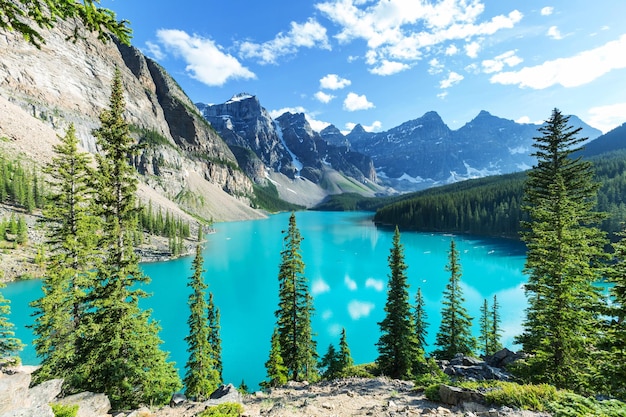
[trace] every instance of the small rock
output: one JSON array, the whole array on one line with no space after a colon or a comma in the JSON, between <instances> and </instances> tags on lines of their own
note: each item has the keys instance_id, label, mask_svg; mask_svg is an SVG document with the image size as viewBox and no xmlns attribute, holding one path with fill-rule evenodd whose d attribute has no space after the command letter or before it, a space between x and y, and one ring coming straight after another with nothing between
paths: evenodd
<instances>
[{"instance_id":1,"label":"small rock","mask_svg":"<svg viewBox=\"0 0 626 417\"><path fill-rule=\"evenodd\" d=\"M187 399L185 395L181 393L174 393L172 396L169 404L171 408L176 407L182 405Z\"/></svg>"},{"instance_id":2,"label":"small rock","mask_svg":"<svg viewBox=\"0 0 626 417\"><path fill-rule=\"evenodd\" d=\"M329 403L325 402L321 404L321 407L328 410L333 410L335 408L334 405L333 405Z\"/></svg>"}]
</instances>

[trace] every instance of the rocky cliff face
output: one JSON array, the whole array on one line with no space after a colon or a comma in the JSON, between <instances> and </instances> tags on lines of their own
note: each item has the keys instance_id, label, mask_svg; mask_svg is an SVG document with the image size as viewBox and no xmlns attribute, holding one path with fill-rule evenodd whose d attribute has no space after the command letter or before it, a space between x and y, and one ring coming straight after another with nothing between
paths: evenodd
<instances>
[{"instance_id":1,"label":"rocky cliff face","mask_svg":"<svg viewBox=\"0 0 626 417\"><path fill-rule=\"evenodd\" d=\"M97 152L91 130L99 125L98 114L108 106L112 78L115 66L120 69L126 94L126 117L137 140L146 144L145 149L134 161L143 181L158 194L207 219L225 220L260 216L248 207L246 197L252 194L252 181L238 168L235 156L173 79L157 63L146 57L139 50L111 41L105 44L90 36L75 43L66 41L69 26L60 21L56 29L44 33L46 44L39 50L23 41L20 37L11 33L0 32L0 95L28 112L36 122L49 125L62 136L69 123L74 123L83 147L92 152ZM215 198L237 207L234 211L215 212L206 201L211 199L207 192L216 194Z\"/></svg>"},{"instance_id":2,"label":"rocky cliff face","mask_svg":"<svg viewBox=\"0 0 626 417\"><path fill-rule=\"evenodd\" d=\"M301 176L318 185L324 176L324 168L330 168L360 182L368 181L373 183L377 182L376 173L371 158L349 149L345 140L341 143L332 143L313 130L302 114L285 113L274 121L255 96L243 93L235 96L225 103L216 105L196 104L204 116L228 144L247 174L258 182L264 181L263 169L281 173L292 179Z\"/></svg>"}]
</instances>

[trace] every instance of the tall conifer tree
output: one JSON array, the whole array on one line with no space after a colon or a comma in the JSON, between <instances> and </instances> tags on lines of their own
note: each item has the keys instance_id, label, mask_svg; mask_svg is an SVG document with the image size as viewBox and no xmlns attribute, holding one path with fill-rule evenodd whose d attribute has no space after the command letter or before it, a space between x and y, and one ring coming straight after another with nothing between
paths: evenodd
<instances>
[{"instance_id":1,"label":"tall conifer tree","mask_svg":"<svg viewBox=\"0 0 626 417\"><path fill-rule=\"evenodd\" d=\"M492 341L491 333L493 326L492 321L492 317L491 313L487 299L484 299L483 303L480 309L480 319L479 323L480 327L479 342L484 355L487 356L492 354L491 347L491 339Z\"/></svg>"},{"instance_id":2,"label":"tall conifer tree","mask_svg":"<svg viewBox=\"0 0 626 417\"><path fill-rule=\"evenodd\" d=\"M91 203L94 191L90 180L94 174L89 165L91 158L87 153L79 151L74 126L70 125L60 144L54 147L55 155L44 170L49 176L50 196L43 212L47 227L46 244L49 250L46 262L46 272L42 283L43 296L32 303L36 319L33 327L35 349L41 360L41 366L34 375L35 382L61 377L71 384L79 366L75 353L77 337L82 333L81 325L86 312L86 296L94 284L96 264L101 254L97 247L96 235L100 223Z\"/></svg>"},{"instance_id":3,"label":"tall conifer tree","mask_svg":"<svg viewBox=\"0 0 626 417\"><path fill-rule=\"evenodd\" d=\"M287 383L288 373L288 369L284 364L280 348L278 328L275 328L271 338L271 343L269 357L265 364L268 380L261 383L264 388L270 388L282 386Z\"/></svg>"},{"instance_id":4,"label":"tall conifer tree","mask_svg":"<svg viewBox=\"0 0 626 417\"><path fill-rule=\"evenodd\" d=\"M426 320L428 318L422 293L421 288L418 288L416 295L415 313L414 317L415 325L415 332L417 339L418 345L420 350L425 351L426 346L427 330L428 324Z\"/></svg>"},{"instance_id":5,"label":"tall conifer tree","mask_svg":"<svg viewBox=\"0 0 626 417\"><path fill-rule=\"evenodd\" d=\"M551 116L539 130L542 135L534 138L536 165L529 171L525 189L525 209L529 215L529 221L523 224L525 230L521 235L527 246L525 270L529 278L525 287L528 303L522 333L516 340L530 356L521 372L534 382L547 382L562 388L585 390L588 385L594 362L590 353L594 351L599 329L600 300L599 289L593 285L603 276L599 260L603 257L604 235L596 226L603 216L594 211L598 184L593 182L592 164L572 155L586 138L576 137L582 128L575 129L569 125L569 118L562 115L558 109L554 109Z\"/></svg>"},{"instance_id":6,"label":"tall conifer tree","mask_svg":"<svg viewBox=\"0 0 626 417\"><path fill-rule=\"evenodd\" d=\"M194 398L198 401L203 401L209 398L210 394L217 388L220 381L220 376L217 369L210 337L210 329L208 314L208 305L206 299L206 285L203 278L203 260L201 246L197 244L195 257L192 266L194 272L188 284L192 289L188 302L190 310L188 322L189 328L189 334L185 337L188 347L189 357L185 366L186 372L183 382L186 388L187 397Z\"/></svg>"},{"instance_id":7,"label":"tall conifer tree","mask_svg":"<svg viewBox=\"0 0 626 417\"><path fill-rule=\"evenodd\" d=\"M449 262L446 266L446 271L450 272L450 277L443 296L441 316L442 318L439 330L436 336L436 340L435 345L439 347L433 353L436 358L441 359L452 359L458 352L467 355L473 355L477 343L472 335L472 320L463 304L465 302L460 284L461 274L461 266L459 260L459 253L456 247L454 240L451 240L448 258Z\"/></svg>"},{"instance_id":8,"label":"tall conifer tree","mask_svg":"<svg viewBox=\"0 0 626 417\"><path fill-rule=\"evenodd\" d=\"M376 361L381 373L393 378L404 379L410 379L423 371L422 367L424 363L423 352L419 348L409 299L407 277L406 272L407 266L404 260L404 248L400 241L400 232L396 226L388 261L390 271L387 289L387 301L384 309L386 314L384 319L379 323L381 335L377 344L379 355Z\"/></svg>"},{"instance_id":9,"label":"tall conifer tree","mask_svg":"<svg viewBox=\"0 0 626 417\"><path fill-rule=\"evenodd\" d=\"M218 381L220 384L223 380L222 374L223 374L222 352L220 330L220 313L219 308L217 308L214 302L213 293L210 292L208 305L207 320L209 328L209 342L211 346L213 359L215 363L215 368L218 374Z\"/></svg>"},{"instance_id":10,"label":"tall conifer tree","mask_svg":"<svg viewBox=\"0 0 626 417\"><path fill-rule=\"evenodd\" d=\"M0 291L0 368L5 365L14 365L17 361L17 355L23 346L20 340L15 337L14 326L9 320L10 310L10 301L4 298ZM0 282L0 289L5 285Z\"/></svg>"},{"instance_id":11,"label":"tall conifer tree","mask_svg":"<svg viewBox=\"0 0 626 417\"><path fill-rule=\"evenodd\" d=\"M89 295L89 318L84 336L78 342L77 350L82 366L81 380L76 388L107 393L114 408L135 407L140 404L162 404L168 401L172 393L180 387L180 381L173 363L167 361L167 354L160 349L161 341L158 335L160 328L150 317L150 311L141 310L139 300L147 296L138 284L148 283L149 278L142 273L133 246L133 237L138 228L136 215L139 210L135 195L137 185L136 172L129 162L136 149L127 124L124 119L125 105L120 71L116 68L109 108L100 114L101 127L93 131L100 153L96 156L98 169L95 203L103 220L103 230L99 245L105 254L97 269L97 283Z\"/></svg>"},{"instance_id":12,"label":"tall conifer tree","mask_svg":"<svg viewBox=\"0 0 626 417\"><path fill-rule=\"evenodd\" d=\"M354 362L348 345L346 332L345 328L342 328L339 345L338 359L340 371L344 372L354 365Z\"/></svg>"},{"instance_id":13,"label":"tall conifer tree","mask_svg":"<svg viewBox=\"0 0 626 417\"><path fill-rule=\"evenodd\" d=\"M500 326L501 322L500 314L499 310L500 306L497 300L497 295L494 294L492 306L491 311L491 326L489 348L492 355L499 351L503 348L501 341L501 335L502 331Z\"/></svg>"},{"instance_id":14,"label":"tall conifer tree","mask_svg":"<svg viewBox=\"0 0 626 417\"><path fill-rule=\"evenodd\" d=\"M279 307L276 312L280 349L284 364L288 371L288 377L294 381L313 380L317 377L316 362L317 358L316 343L313 339L311 324L311 318L314 311L313 300L309 293L307 280L303 273L305 265L302 259L300 244L302 237L297 227L295 213L292 213L289 219L289 226L283 239L283 247L278 279L279 283Z\"/></svg>"}]
</instances>

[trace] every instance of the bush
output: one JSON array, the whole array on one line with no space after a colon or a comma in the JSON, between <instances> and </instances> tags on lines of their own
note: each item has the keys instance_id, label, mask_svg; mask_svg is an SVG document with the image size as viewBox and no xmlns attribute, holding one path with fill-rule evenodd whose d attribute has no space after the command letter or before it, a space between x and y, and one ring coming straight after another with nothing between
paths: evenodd
<instances>
[{"instance_id":1,"label":"bush","mask_svg":"<svg viewBox=\"0 0 626 417\"><path fill-rule=\"evenodd\" d=\"M598 401L594 399L567 392L560 392L557 400L550 402L546 405L546 409L556 417L600 416L603 417L626 417L626 403L616 400Z\"/></svg>"},{"instance_id":2,"label":"bush","mask_svg":"<svg viewBox=\"0 0 626 417\"><path fill-rule=\"evenodd\" d=\"M429 386L424 390L424 396L431 401L438 402L442 401L439 393L440 387L441 384L437 383L438 384L433 384Z\"/></svg>"},{"instance_id":3,"label":"bush","mask_svg":"<svg viewBox=\"0 0 626 417\"><path fill-rule=\"evenodd\" d=\"M499 405L504 405L529 410L544 411L547 404L558 399L558 393L555 387L547 384L533 385L529 384L523 385L507 382L500 382L492 389L485 393L485 397L488 402Z\"/></svg>"},{"instance_id":4,"label":"bush","mask_svg":"<svg viewBox=\"0 0 626 417\"><path fill-rule=\"evenodd\" d=\"M378 373L377 365L374 363L365 364L353 365L342 371L340 376L343 378L355 377L362 378L374 378Z\"/></svg>"},{"instance_id":5,"label":"bush","mask_svg":"<svg viewBox=\"0 0 626 417\"><path fill-rule=\"evenodd\" d=\"M426 372L415 379L415 385L417 390L423 389L430 386L434 384L450 384L450 377L441 370L432 356L426 362Z\"/></svg>"},{"instance_id":6,"label":"bush","mask_svg":"<svg viewBox=\"0 0 626 417\"><path fill-rule=\"evenodd\" d=\"M244 410L242 405L237 403L227 403L229 402L210 407L198 415L198 417L240 417Z\"/></svg>"},{"instance_id":7,"label":"bush","mask_svg":"<svg viewBox=\"0 0 626 417\"><path fill-rule=\"evenodd\" d=\"M50 405L55 417L76 417L79 407L78 405L65 405L58 403L54 403Z\"/></svg>"}]
</instances>

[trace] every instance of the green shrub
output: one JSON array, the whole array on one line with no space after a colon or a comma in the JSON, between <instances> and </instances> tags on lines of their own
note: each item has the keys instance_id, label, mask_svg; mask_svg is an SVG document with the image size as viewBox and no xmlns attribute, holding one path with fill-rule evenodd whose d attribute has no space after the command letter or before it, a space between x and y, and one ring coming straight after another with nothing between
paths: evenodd
<instances>
[{"instance_id":1,"label":"green shrub","mask_svg":"<svg viewBox=\"0 0 626 417\"><path fill-rule=\"evenodd\" d=\"M58 403L54 403L50 405L53 411L55 417L76 417L79 407L78 405L65 405Z\"/></svg>"},{"instance_id":2,"label":"green shrub","mask_svg":"<svg viewBox=\"0 0 626 417\"><path fill-rule=\"evenodd\" d=\"M450 377L441 370L433 358L431 356L426 362L426 372L415 379L415 385L417 390L421 390L434 384L450 384Z\"/></svg>"},{"instance_id":3,"label":"green shrub","mask_svg":"<svg viewBox=\"0 0 626 417\"><path fill-rule=\"evenodd\" d=\"M240 417L244 410L242 405L237 403L227 403L229 402L210 407L198 415L198 417Z\"/></svg>"},{"instance_id":4,"label":"green shrub","mask_svg":"<svg viewBox=\"0 0 626 417\"><path fill-rule=\"evenodd\" d=\"M485 393L485 399L490 403L523 409L540 411L544 411L547 404L558 399L558 393L556 387L546 384L534 385L530 384L522 385L516 383L504 382L498 382L495 387Z\"/></svg>"},{"instance_id":5,"label":"green shrub","mask_svg":"<svg viewBox=\"0 0 626 417\"><path fill-rule=\"evenodd\" d=\"M433 384L429 386L424 390L424 396L431 401L438 402L442 401L439 393L440 387L441 384L437 383L438 384Z\"/></svg>"},{"instance_id":6,"label":"green shrub","mask_svg":"<svg viewBox=\"0 0 626 417\"><path fill-rule=\"evenodd\" d=\"M616 400L598 401L592 398L584 397L580 395L568 392L560 392L557 400L550 402L546 405L546 410L553 414L554 417L577 417L581 416L608 417L626 417L626 403Z\"/></svg>"},{"instance_id":7,"label":"green shrub","mask_svg":"<svg viewBox=\"0 0 626 417\"><path fill-rule=\"evenodd\" d=\"M378 373L377 367L375 363L369 363L365 364L354 365L349 367L341 372L341 377L346 378L350 377L367 378L374 378Z\"/></svg>"}]
</instances>

